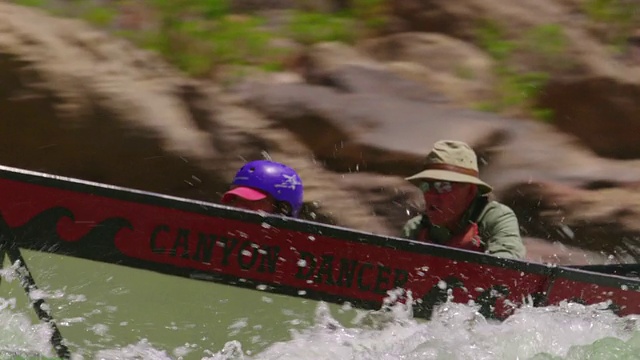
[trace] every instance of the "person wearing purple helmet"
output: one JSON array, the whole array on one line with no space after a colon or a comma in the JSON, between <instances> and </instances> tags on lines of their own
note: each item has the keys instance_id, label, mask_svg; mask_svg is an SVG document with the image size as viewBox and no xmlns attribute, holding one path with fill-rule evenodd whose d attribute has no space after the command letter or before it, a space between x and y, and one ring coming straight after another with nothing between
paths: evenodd
<instances>
[{"instance_id":1,"label":"person wearing purple helmet","mask_svg":"<svg viewBox=\"0 0 640 360\"><path fill-rule=\"evenodd\" d=\"M246 163L235 175L230 190L223 195L221 200L223 204L248 210L261 211L269 213L280 213L287 216L298 217L303 204L303 184L295 170L283 164L268 160L257 160Z\"/></svg>"}]
</instances>

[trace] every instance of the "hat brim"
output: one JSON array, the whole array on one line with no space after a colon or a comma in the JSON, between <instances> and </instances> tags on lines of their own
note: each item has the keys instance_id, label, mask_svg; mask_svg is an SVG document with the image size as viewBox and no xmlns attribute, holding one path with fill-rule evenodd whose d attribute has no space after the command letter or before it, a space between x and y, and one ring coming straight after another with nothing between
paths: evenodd
<instances>
[{"instance_id":1,"label":"hat brim","mask_svg":"<svg viewBox=\"0 0 640 360\"><path fill-rule=\"evenodd\" d=\"M262 200L268 196L264 193L255 189L240 186L232 189L225 193L221 199L222 203L227 203L231 201L235 197L240 197L247 200L251 201L255 201Z\"/></svg>"},{"instance_id":2,"label":"hat brim","mask_svg":"<svg viewBox=\"0 0 640 360\"><path fill-rule=\"evenodd\" d=\"M404 179L409 181L417 187L421 181L428 180L438 180L474 184L478 185L479 190L481 194L486 194L492 192L492 187L483 181L476 177L446 170L442 170L428 169Z\"/></svg>"}]
</instances>

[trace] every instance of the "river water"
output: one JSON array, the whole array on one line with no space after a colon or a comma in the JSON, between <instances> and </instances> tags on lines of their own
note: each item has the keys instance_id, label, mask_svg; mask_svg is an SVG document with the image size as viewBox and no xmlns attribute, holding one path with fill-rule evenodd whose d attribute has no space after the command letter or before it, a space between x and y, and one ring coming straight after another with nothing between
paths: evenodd
<instances>
[{"instance_id":1,"label":"river water","mask_svg":"<svg viewBox=\"0 0 640 360\"><path fill-rule=\"evenodd\" d=\"M399 307L381 322L363 321L364 312L345 305L340 306L171 276L67 257L23 250L23 255L40 289L34 296L45 298L74 359L200 359L215 360L246 359L503 359L640 359L640 316L620 318L595 306L571 304L542 308L525 307L502 323L484 320L471 306L450 303L441 305L430 322L412 318L409 312ZM9 264L5 263L0 286L0 353L10 359L12 354L54 356L48 341L50 330L39 322Z\"/></svg>"}]
</instances>

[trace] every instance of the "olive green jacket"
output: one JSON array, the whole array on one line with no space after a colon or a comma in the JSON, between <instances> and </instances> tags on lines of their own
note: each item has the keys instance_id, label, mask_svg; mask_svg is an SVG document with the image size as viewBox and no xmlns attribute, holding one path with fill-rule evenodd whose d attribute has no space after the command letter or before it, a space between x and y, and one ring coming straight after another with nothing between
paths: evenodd
<instances>
[{"instance_id":1,"label":"olive green jacket","mask_svg":"<svg viewBox=\"0 0 640 360\"><path fill-rule=\"evenodd\" d=\"M522 259L527 253L520 234L518 221L512 209L505 205L495 201L488 202L476 200L462 220L461 224L461 228L466 228L469 223L473 221L471 213L474 213L474 206L478 207L479 214L475 221L478 225L478 229L482 247L485 253L505 258ZM423 215L419 215L409 220L405 225L403 229L403 236L410 239L417 240L422 228L426 226L430 226ZM434 242L446 245L449 235L447 234L439 239L436 233L430 232L430 238L434 238Z\"/></svg>"}]
</instances>

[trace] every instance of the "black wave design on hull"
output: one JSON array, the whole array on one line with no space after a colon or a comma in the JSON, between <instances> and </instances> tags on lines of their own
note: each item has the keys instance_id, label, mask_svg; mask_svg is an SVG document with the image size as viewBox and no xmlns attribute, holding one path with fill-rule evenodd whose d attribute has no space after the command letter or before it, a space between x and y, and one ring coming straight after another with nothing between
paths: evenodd
<instances>
[{"instance_id":1,"label":"black wave design on hull","mask_svg":"<svg viewBox=\"0 0 640 360\"><path fill-rule=\"evenodd\" d=\"M70 241L63 238L57 233L57 225L64 217L74 221L75 217L72 211L63 207L54 207L45 210L34 216L26 224L11 228L0 213L0 232L1 236L22 248L104 261L116 263L122 261L124 257L115 245L115 237L120 230L127 229L134 230L133 226L127 219L120 217L108 218L98 223L78 240Z\"/></svg>"}]
</instances>

